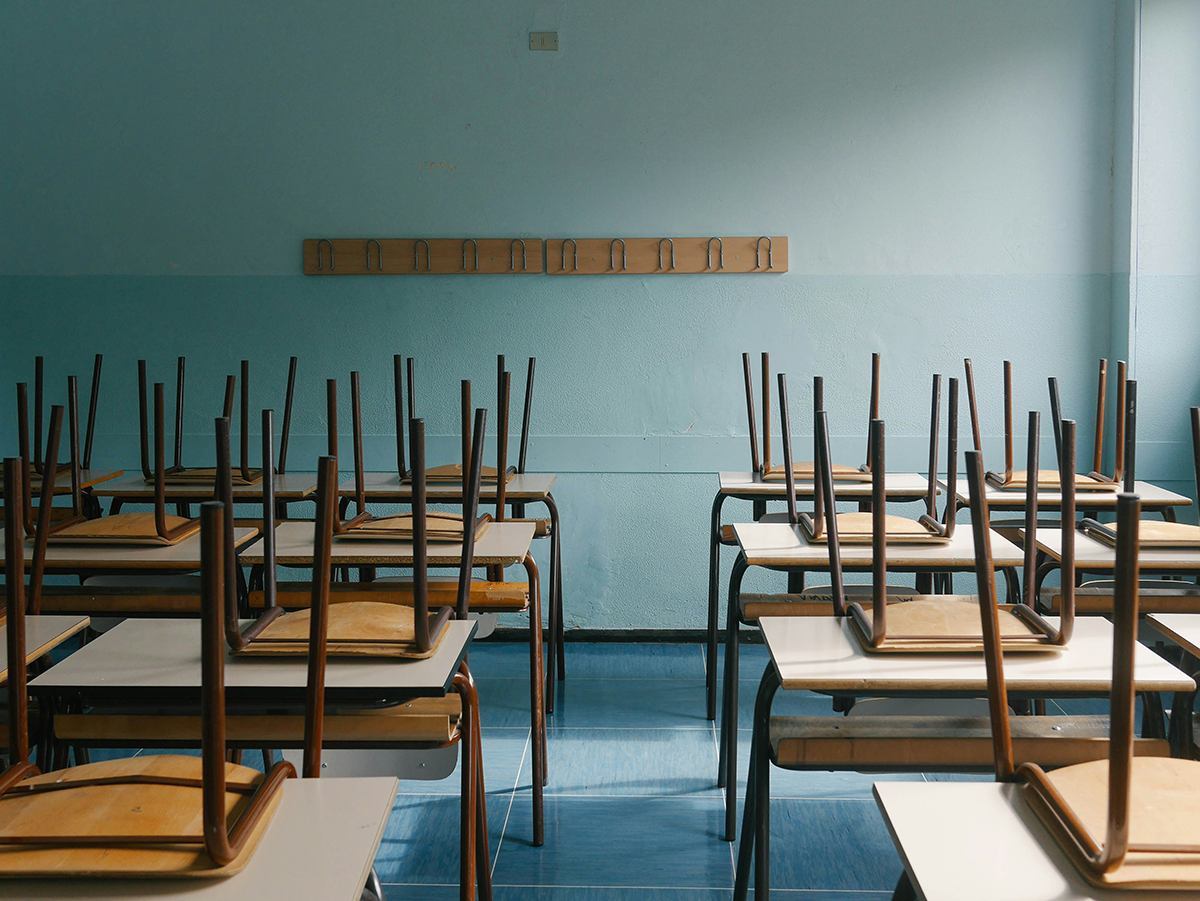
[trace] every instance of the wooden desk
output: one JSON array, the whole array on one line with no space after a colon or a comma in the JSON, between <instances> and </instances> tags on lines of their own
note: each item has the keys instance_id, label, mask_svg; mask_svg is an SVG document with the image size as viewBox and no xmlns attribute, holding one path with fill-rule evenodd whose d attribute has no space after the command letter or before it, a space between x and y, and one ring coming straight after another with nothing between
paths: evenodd
<instances>
[{"instance_id":1,"label":"wooden desk","mask_svg":"<svg viewBox=\"0 0 1200 901\"><path fill-rule=\"evenodd\" d=\"M546 734L543 686L545 677L542 640L540 590L537 568L529 551L535 529L532 522L503 522L491 524L475 545L474 562L476 566L521 564L525 567L529 588L530 653L530 708L533 755L533 793L534 844L541 845L543 840L543 789L546 779ZM334 537L331 557L333 565L408 567L413 563L413 542ZM279 525L276 534L277 563L281 566L311 567L313 552L313 523L286 522ZM440 568L455 568L461 565L461 543L430 543L428 547L428 566ZM240 555L241 562L255 565L264 563L260 540Z\"/></svg>"},{"instance_id":2,"label":"wooden desk","mask_svg":"<svg viewBox=\"0 0 1200 901\"><path fill-rule=\"evenodd\" d=\"M548 616L547 621L551 642L547 652L547 679L545 695L548 712L553 713L555 672L559 681L565 680L565 634L563 612L563 584L561 568L561 528L559 510L551 492L558 475L550 473L517 473L506 484L506 499L517 518L523 518L525 504L544 504L549 514L550 559ZM411 504L411 483L402 482L396 472L364 472L364 492L368 503ZM461 483L434 483L427 484L428 503L461 504L463 500ZM495 506L496 484L484 482L480 489L481 510L490 502ZM346 506L355 496L355 483L351 480L339 485L339 494Z\"/></svg>"},{"instance_id":3,"label":"wooden desk","mask_svg":"<svg viewBox=\"0 0 1200 901\"><path fill-rule=\"evenodd\" d=\"M1195 677L1200 668L1200 614L1180 613L1154 613L1144 617L1147 624L1182 649L1185 654L1180 666ZM1176 698L1171 708L1168 735L1174 755L1187 758L1194 758L1196 742L1193 726L1193 697Z\"/></svg>"},{"instance_id":4,"label":"wooden desk","mask_svg":"<svg viewBox=\"0 0 1200 901\"><path fill-rule=\"evenodd\" d=\"M1200 893L1142 892L1098 889L1088 884L1030 810L1018 785L991 783L913 783L891 782L874 784L874 793L912 885L925 901L1145 901L1170 898L1176 901L1197 901Z\"/></svg>"},{"instance_id":5,"label":"wooden desk","mask_svg":"<svg viewBox=\"0 0 1200 901\"><path fill-rule=\"evenodd\" d=\"M46 553L46 569L47 573L68 574L94 572L166 573L175 574L199 571L200 565L200 539L199 532L171 546L139 546L116 544L58 544L51 542ZM258 535L256 528L235 528L234 533L235 546L240 547ZM32 554L32 544L27 541L25 545L25 562L28 569ZM0 545L0 566L4 561L4 550Z\"/></svg>"},{"instance_id":6,"label":"wooden desk","mask_svg":"<svg viewBox=\"0 0 1200 901\"><path fill-rule=\"evenodd\" d=\"M26 617L26 662L31 663L85 629L90 623L90 618L83 616L36 615ZM6 623L0 623L0 685L6 684L8 664L7 653Z\"/></svg>"},{"instance_id":7,"label":"wooden desk","mask_svg":"<svg viewBox=\"0 0 1200 901\"><path fill-rule=\"evenodd\" d=\"M111 497L110 514L119 512L124 503L154 504L154 484L146 482L143 475L136 473L114 481L108 482L95 491L96 497ZM282 516L286 511L286 504L307 500L315 500L316 482L315 473L287 473L274 476L276 500ZM213 499L214 489L212 484L173 484L168 482L165 487L166 503L187 505ZM234 503L262 503L262 483L246 485L233 484Z\"/></svg>"},{"instance_id":8,"label":"wooden desk","mask_svg":"<svg viewBox=\"0 0 1200 901\"><path fill-rule=\"evenodd\" d=\"M808 542L802 527L785 523L759 522L734 525L733 529L741 551L734 564L730 582L727 617L723 704L719 749L719 779L730 795L736 793L738 644L741 583L749 567L756 566L776 570L829 571L828 545ZM887 565L889 572L973 572L975 567L974 542L971 527L957 527L950 543L942 545L889 545ZM1023 553L1015 545L993 532L991 536L995 568L1008 570L1023 565ZM868 545L843 545L841 549L842 568L848 572L870 572L872 567L872 548ZM726 835L731 837L736 827L735 809L727 805ZM760 625L776 617L762 617ZM1010 581L1008 588L1011 596L1015 588Z\"/></svg>"},{"instance_id":9,"label":"wooden desk","mask_svg":"<svg viewBox=\"0 0 1200 901\"><path fill-rule=\"evenodd\" d=\"M1139 495L1144 510L1158 512L1168 521L1175 521L1175 507L1191 506L1191 499L1147 482L1135 481L1135 492ZM1025 492L1000 489L988 483L985 494L990 510L1008 512L1025 510ZM1117 491L1080 491L1076 493L1076 509L1083 511L1114 511L1116 506ZM1062 496L1059 490L1038 490L1038 509L1059 510L1061 506ZM961 507L967 507L970 501L970 489L964 478L958 482L956 493ZM939 482L941 489L946 490L945 483Z\"/></svg>"},{"instance_id":10,"label":"wooden desk","mask_svg":"<svg viewBox=\"0 0 1200 901\"><path fill-rule=\"evenodd\" d=\"M109 880L87 879L36 880L6 880L0 883L0 894L12 901L48 901L54 899L141 899L145 901L178 901L185 896L190 901L253 901L275 898L318 898L333 901L358 901L379 846L397 793L398 781L390 776L325 779L286 779L280 803L251 860L240 874L224 879L164 880Z\"/></svg>"},{"instance_id":11,"label":"wooden desk","mask_svg":"<svg viewBox=\"0 0 1200 901\"><path fill-rule=\"evenodd\" d=\"M718 491L713 501L709 537L709 586L707 626L706 683L707 717L715 720L717 682L716 669L719 596L719 564L720 548L723 543L721 513L725 500L732 498L754 502L753 519L758 522L765 514L767 500L786 502L786 481L762 481L757 474L749 472L718 472ZM928 478L915 473L889 473L886 482L886 494L890 502L912 502L924 499L928 490ZM871 483L840 482L835 485L835 492L839 500L858 500L860 504L869 503L871 496ZM814 497L814 482L802 481L795 484L796 497L808 500ZM796 590L797 581L789 577L789 591Z\"/></svg>"},{"instance_id":12,"label":"wooden desk","mask_svg":"<svg viewBox=\"0 0 1200 901\"><path fill-rule=\"evenodd\" d=\"M106 701L153 700L196 703L202 684L200 637L201 623L196 619L129 619L114 627L30 682L31 693L60 696L77 694L85 698ZM352 659L334 658L327 661L326 696L330 703L398 702L418 697L443 697L448 691L477 625L472 621L450 621L446 637L434 656L420 660L370 658ZM307 657L267 658L227 653L224 678L228 700L232 702L304 701L307 676Z\"/></svg>"},{"instance_id":13,"label":"wooden desk","mask_svg":"<svg viewBox=\"0 0 1200 901\"><path fill-rule=\"evenodd\" d=\"M1178 574L1200 573L1200 549L1180 549L1142 548L1137 555L1142 576L1155 573ZM1075 563L1077 573L1093 573L1111 575L1115 570L1115 549L1096 539L1077 530L1075 536ZM1061 563L1062 531L1053 529L1037 529L1037 545L1056 565ZM1039 591L1044 574L1039 572Z\"/></svg>"},{"instance_id":14,"label":"wooden desk","mask_svg":"<svg viewBox=\"0 0 1200 901\"><path fill-rule=\"evenodd\" d=\"M870 655L863 651L845 618L772 617L761 620L761 628L771 656L760 685L753 727L750 768L761 794L769 783L756 775L771 765L765 749L770 739L770 708L776 690L809 690L836 695L863 695L891 697L981 697L987 694L987 668L982 655L920 654ZM1106 697L1111 689L1113 628L1107 620L1095 617L1076 620L1075 632L1068 647L1056 652L1005 655L1004 670L1010 698L1061 697ZM1185 692L1195 689L1195 681L1140 644L1135 646L1134 679L1135 690ZM769 797L758 797L753 805L747 800L747 812L754 808L754 823L744 825L743 836L754 835L755 852L763 861L769 857ZM1013 858L990 841L980 846L987 853L1012 863ZM739 885L748 878L749 860L743 854L739 856ZM737 783L735 771L727 776L727 798L732 798ZM855 769L855 761L847 760L845 769Z\"/></svg>"}]
</instances>

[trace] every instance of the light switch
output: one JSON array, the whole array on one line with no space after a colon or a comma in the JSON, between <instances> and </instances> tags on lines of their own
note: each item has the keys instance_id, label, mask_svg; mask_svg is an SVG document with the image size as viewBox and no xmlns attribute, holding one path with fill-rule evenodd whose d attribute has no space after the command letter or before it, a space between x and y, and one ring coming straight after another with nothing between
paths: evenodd
<instances>
[{"instance_id":1,"label":"light switch","mask_svg":"<svg viewBox=\"0 0 1200 901\"><path fill-rule=\"evenodd\" d=\"M558 36L557 32L537 32L535 33L530 33L530 50L553 51L558 51Z\"/></svg>"}]
</instances>

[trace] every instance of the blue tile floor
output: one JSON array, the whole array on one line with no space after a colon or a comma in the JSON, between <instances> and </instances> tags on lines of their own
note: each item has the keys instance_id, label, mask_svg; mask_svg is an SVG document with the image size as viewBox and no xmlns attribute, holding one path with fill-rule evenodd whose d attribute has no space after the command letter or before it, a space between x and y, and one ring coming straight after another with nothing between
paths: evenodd
<instances>
[{"instance_id":1,"label":"blue tile floor","mask_svg":"<svg viewBox=\"0 0 1200 901\"><path fill-rule=\"evenodd\" d=\"M549 781L545 789L546 845L532 847L531 762L528 722L527 646L483 641L470 649L470 664L480 689L490 840L495 898L543 901L669 901L727 899L732 895L735 847L721 840L725 793L716 787L717 732L705 715L703 648L697 645L571 643L567 648L568 681L559 685L555 713L548 719ZM775 770L772 777L772 889L782 897L819 901L886 901L902 868L871 795L871 784L881 778L924 779L920 774L895 777L848 773L794 773ZM376 864L388 900L457 898L458 774L443 782L403 782ZM750 706L766 660L765 649L749 645L743 652L742 706ZM779 701L798 711L832 713L828 699L805 693ZM749 746L748 718L742 721L740 758L743 774Z\"/></svg>"}]
</instances>

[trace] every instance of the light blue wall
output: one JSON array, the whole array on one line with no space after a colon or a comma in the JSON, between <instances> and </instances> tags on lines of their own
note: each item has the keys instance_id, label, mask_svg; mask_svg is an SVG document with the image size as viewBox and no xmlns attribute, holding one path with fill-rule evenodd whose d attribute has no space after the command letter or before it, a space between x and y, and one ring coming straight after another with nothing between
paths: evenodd
<instances>
[{"instance_id":1,"label":"light blue wall","mask_svg":"<svg viewBox=\"0 0 1200 901\"><path fill-rule=\"evenodd\" d=\"M604 628L702 626L706 567L705 528L717 469L747 466L738 354L766 350L793 376L793 411L807 434L809 377L821 372L842 455L861 455L870 351L882 351L891 467L923 469L928 377L976 359L989 460L999 453L1001 359L1015 360L1018 410L1045 405L1045 376L1060 376L1067 413L1088 421L1095 359L1110 352L1114 310L1114 177L1118 100L1118 10L1111 2L803 2L449 2L433 4L9 3L0 8L0 173L0 301L8 315L0 373L7 384L31 376L31 356L44 352L53 387L70 371L86 375L95 350L107 355L97 463L134 464L134 360L143 355L164 380L177 353L189 355L189 432L198 437L219 404L222 377L245 355L254 360L254 405L280 405L287 355L302 356L292 469L321 450L323 379L363 370L368 433L390 434L390 354L418 356L423 412L443 454L454 452L458 378L475 378L477 399L492 406L495 352L508 354L521 387L524 356L539 357L532 467L560 472L569 625ZM320 236L642 236L783 233L791 238L790 272L779 276L306 278L299 274L301 239ZM558 30L558 53L528 52L528 31ZM390 450L384 437L369 446L368 464L387 465Z\"/></svg>"}]
</instances>

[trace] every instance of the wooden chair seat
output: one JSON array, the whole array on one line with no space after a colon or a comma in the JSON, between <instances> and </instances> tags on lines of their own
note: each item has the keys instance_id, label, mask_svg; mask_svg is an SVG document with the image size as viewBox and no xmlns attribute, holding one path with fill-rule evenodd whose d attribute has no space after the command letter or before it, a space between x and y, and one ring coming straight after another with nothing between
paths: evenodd
<instances>
[{"instance_id":1,"label":"wooden chair seat","mask_svg":"<svg viewBox=\"0 0 1200 901\"><path fill-rule=\"evenodd\" d=\"M534 539L541 538L550 537L552 525L552 520L548 518L519 518L517 519L509 519L505 522L514 523L533 523L535 527Z\"/></svg>"},{"instance_id":2,"label":"wooden chair seat","mask_svg":"<svg viewBox=\"0 0 1200 901\"><path fill-rule=\"evenodd\" d=\"M902 603L888 606L885 637L882 644L873 647L857 616L851 616L851 630L866 653L982 653L984 648L978 598L965 595L919 595L913 594ZM998 607L1002 648L1007 653L1027 652L1054 653L1056 649L1047 636L1021 617L1012 605L1002 605Z\"/></svg>"},{"instance_id":3,"label":"wooden chair seat","mask_svg":"<svg viewBox=\"0 0 1200 901\"><path fill-rule=\"evenodd\" d=\"M456 738L462 713L461 695L452 693L444 697L419 699L393 707L381 708L327 709L324 720L324 740L327 745L342 743L358 747L367 744L448 743ZM198 746L201 735L201 718L197 715L111 713L94 711L82 714L62 714L55 717L55 737L61 741L86 747L139 745L163 747ZM304 718L302 714L229 715L226 726L227 743L236 747L301 748L304 742Z\"/></svg>"},{"instance_id":4,"label":"wooden chair seat","mask_svg":"<svg viewBox=\"0 0 1200 901\"><path fill-rule=\"evenodd\" d=\"M147 545L162 546L175 545L199 531L199 521L172 515L165 515L167 531L174 533L178 528L180 532L167 539L161 537L157 532L154 513L144 512L140 513L123 513L80 522L62 529L49 537L50 543ZM192 528L180 529L190 524Z\"/></svg>"},{"instance_id":5,"label":"wooden chair seat","mask_svg":"<svg viewBox=\"0 0 1200 901\"><path fill-rule=\"evenodd\" d=\"M782 767L817 769L824 767L845 769L849 763L867 769L932 770L957 768L987 770L993 766L992 732L988 717L875 715L852 717L771 717L770 730L773 761ZM1014 746L1021 759L1035 761L1047 768L1103 759L1108 753L1108 718L1101 716L1011 717ZM1135 754L1165 758L1169 753L1169 742L1158 739L1136 739Z\"/></svg>"},{"instance_id":6,"label":"wooden chair seat","mask_svg":"<svg viewBox=\"0 0 1200 901\"><path fill-rule=\"evenodd\" d=\"M413 537L413 517L410 512L393 516L369 518L354 528L339 535L338 539L375 540L392 540L411 541ZM463 517L459 514L433 511L427 511L427 541L431 543L461 543L464 535ZM478 541L486 531L491 521L491 516L484 516L476 524L475 537Z\"/></svg>"},{"instance_id":7,"label":"wooden chair seat","mask_svg":"<svg viewBox=\"0 0 1200 901\"><path fill-rule=\"evenodd\" d=\"M170 485L214 485L216 477L216 467L211 467L181 469L173 472L169 470L164 473L164 483ZM256 484L262 481L262 469L250 470L247 478L239 468L234 468L232 475L232 484L236 486L244 486ZM145 478L146 483L153 484L154 478Z\"/></svg>"},{"instance_id":8,"label":"wooden chair seat","mask_svg":"<svg viewBox=\"0 0 1200 901\"><path fill-rule=\"evenodd\" d=\"M332 657L387 657L422 659L434 656L447 632L441 629L429 650L421 650L416 642L414 608L397 604L374 601L332 604L329 611L327 656ZM310 609L303 609L279 617L265 627L256 638L236 653L249 656L308 656ZM437 614L430 614L429 619L432 627Z\"/></svg>"},{"instance_id":9,"label":"wooden chair seat","mask_svg":"<svg viewBox=\"0 0 1200 901\"><path fill-rule=\"evenodd\" d=\"M863 483L870 482L872 477L870 472L853 466L842 464L832 464L831 469L834 481ZM793 470L794 478L799 481L814 481L814 464L810 462L798 462L793 464ZM762 477L762 481L786 481L786 469L782 466L772 466Z\"/></svg>"},{"instance_id":10,"label":"wooden chair seat","mask_svg":"<svg viewBox=\"0 0 1200 901\"><path fill-rule=\"evenodd\" d=\"M202 836L202 759L197 757L149 756L94 763L31 777L0 798L0 840L7 836L75 836L96 838L145 835L190 836L200 841L198 845L162 844L122 844L114 839L93 844L60 845L0 844L0 877L23 878L75 876L134 877L226 877L240 871L249 860L282 795L276 793L234 862L218 868L205 853ZM226 811L231 824L247 806L249 794L233 790L240 786L257 786L265 776L248 767L226 763ZM24 793L19 786L82 782L102 779L124 780L118 784L91 784L69 789ZM140 777L165 777L193 781L194 785L162 785L135 781Z\"/></svg>"},{"instance_id":11,"label":"wooden chair seat","mask_svg":"<svg viewBox=\"0 0 1200 901\"><path fill-rule=\"evenodd\" d=\"M993 486L1005 490L1026 491L1029 472L1022 470L1012 472L1009 480L1005 481L1002 474L991 472L987 473L987 481ZM1076 491L1116 492L1120 487L1118 482L1101 481L1087 474L1077 473L1075 477ZM1060 473L1056 470L1038 469L1037 486L1039 490L1058 491L1061 486Z\"/></svg>"},{"instance_id":12,"label":"wooden chair seat","mask_svg":"<svg viewBox=\"0 0 1200 901\"><path fill-rule=\"evenodd\" d=\"M462 464L447 464L427 469L426 474L427 483L463 483L464 479ZM486 484L497 484L497 468L484 465L482 469L482 482ZM516 467L506 467L506 483L512 480L516 474ZM403 481L411 481L411 475L406 475Z\"/></svg>"},{"instance_id":13,"label":"wooden chair seat","mask_svg":"<svg viewBox=\"0 0 1200 901\"><path fill-rule=\"evenodd\" d=\"M330 589L330 604L364 601L413 606L414 598L411 579L403 577L378 579L368 583L334 583ZM528 584L519 582L472 581L470 589L470 610L484 612L517 612L527 609L529 602ZM278 583L276 601L286 610L305 610L311 602L311 584L302 582ZM429 585L429 605L431 609L455 605L457 598L458 585L456 581L430 580ZM250 594L250 609L261 609L263 605L263 592L253 590Z\"/></svg>"},{"instance_id":14,"label":"wooden chair seat","mask_svg":"<svg viewBox=\"0 0 1200 901\"><path fill-rule=\"evenodd\" d=\"M1140 614L1163 613L1188 613L1200 611L1200 586L1193 582L1161 580L1141 580L1138 585L1138 601ZM1084 583L1075 593L1075 607L1077 613L1096 615L1112 614L1114 582L1110 580L1096 580ZM1050 590L1050 600L1051 612L1057 613L1061 610L1062 594L1056 588Z\"/></svg>"},{"instance_id":15,"label":"wooden chair seat","mask_svg":"<svg viewBox=\"0 0 1200 901\"><path fill-rule=\"evenodd\" d=\"M1138 545L1142 548L1168 548L1187 549L1200 547L1200 526L1154 519L1142 521L1138 528ZM1112 547L1116 545L1116 531L1115 524L1101 524L1085 519L1083 527L1088 535Z\"/></svg>"},{"instance_id":16,"label":"wooden chair seat","mask_svg":"<svg viewBox=\"0 0 1200 901\"><path fill-rule=\"evenodd\" d=\"M739 607L743 623L752 623L763 617L776 616L833 616L835 612L830 586L818 586L799 593L764 594L742 593L739 597ZM898 586L888 586L888 604L897 603L910 599L915 590ZM844 590L847 596L861 596L870 597L871 587L867 585L847 585Z\"/></svg>"},{"instance_id":17,"label":"wooden chair seat","mask_svg":"<svg viewBox=\"0 0 1200 901\"><path fill-rule=\"evenodd\" d=\"M1121 865L1106 873L1098 873L1079 859L1073 842L1060 842L1086 879L1094 885L1112 888L1194 890L1200 886L1200 856L1194 850L1200 846L1200 762L1191 760L1142 758L1132 760L1129 829L1129 849ZM1103 759L1048 774L1047 779L1091 836L1100 844L1106 834L1109 760ZM1033 791L1026 791L1024 796L1052 833L1056 833L1056 821ZM1190 847L1193 853L1149 852L1137 850L1139 845Z\"/></svg>"},{"instance_id":18,"label":"wooden chair seat","mask_svg":"<svg viewBox=\"0 0 1200 901\"><path fill-rule=\"evenodd\" d=\"M923 521L896 515L888 515L885 519L885 539L888 544L948 544L951 538L934 531ZM872 512L849 512L837 514L838 541L844 545L869 545L872 541ZM827 540L827 533L823 528L820 536L814 537L810 517L806 516L801 519L810 542L824 544Z\"/></svg>"}]
</instances>

